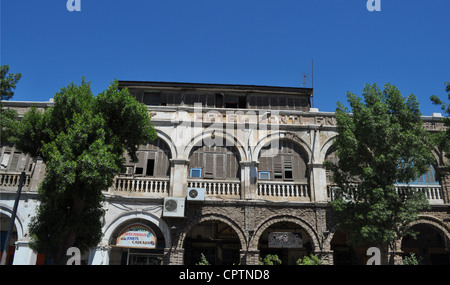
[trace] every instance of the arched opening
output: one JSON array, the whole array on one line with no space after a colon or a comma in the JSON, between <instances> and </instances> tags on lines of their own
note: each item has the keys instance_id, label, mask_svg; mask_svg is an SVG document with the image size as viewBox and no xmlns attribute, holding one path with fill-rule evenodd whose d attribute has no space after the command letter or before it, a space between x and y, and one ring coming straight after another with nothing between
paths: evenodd
<instances>
[{"instance_id":1,"label":"arched opening","mask_svg":"<svg viewBox=\"0 0 450 285\"><path fill-rule=\"evenodd\" d=\"M200 223L193 227L186 235L184 242L184 265L194 265L200 262L202 254L211 265L228 265L239 264L240 260L240 256L241 242L237 233L230 225L224 222L216 220L209 220Z\"/></svg>"},{"instance_id":2,"label":"arched opening","mask_svg":"<svg viewBox=\"0 0 450 285\"><path fill-rule=\"evenodd\" d=\"M12 265L14 256L15 248L15 244L18 238L18 236L17 229L15 225L13 225L13 229L10 237L10 241L8 245L6 245L6 242L7 234L10 224L11 220L9 216L0 213L0 230L1 228L0 235L0 259L1 259L6 249L8 249L8 255L6 259L6 265Z\"/></svg>"},{"instance_id":3,"label":"arched opening","mask_svg":"<svg viewBox=\"0 0 450 285\"><path fill-rule=\"evenodd\" d=\"M362 263L362 257L357 255L361 255L361 250L356 250L348 244L348 237L346 233L338 230L333 235L333 237L330 243L331 248L333 251L333 265L354 265Z\"/></svg>"},{"instance_id":4,"label":"arched opening","mask_svg":"<svg viewBox=\"0 0 450 285\"><path fill-rule=\"evenodd\" d=\"M446 239L440 231L430 225L424 224L415 224L411 229L419 233L415 238L407 236L402 239L401 249L404 253L404 255L415 254L421 264L430 265L450 265L450 255Z\"/></svg>"},{"instance_id":5,"label":"arched opening","mask_svg":"<svg viewBox=\"0 0 450 285\"><path fill-rule=\"evenodd\" d=\"M289 182L308 183L309 173L307 166L308 160L308 156L302 147L296 143L290 140L280 140L278 143L278 153L274 156L269 154L274 152L269 149L272 147L271 143L266 144L261 150L259 154L258 179L265 181L282 181Z\"/></svg>"},{"instance_id":6,"label":"arched opening","mask_svg":"<svg viewBox=\"0 0 450 285\"><path fill-rule=\"evenodd\" d=\"M127 153L124 154L126 159L125 166L125 170L122 175L138 177L159 178L168 178L170 175L170 164L171 154L169 146L161 139L157 137L157 139L144 145L139 146L137 153L137 155L139 162L133 163Z\"/></svg>"},{"instance_id":7,"label":"arched opening","mask_svg":"<svg viewBox=\"0 0 450 285\"><path fill-rule=\"evenodd\" d=\"M239 153L236 147L227 145L225 138L221 145L206 145L204 140L202 146L194 146L189 155L189 168L188 177L192 179L205 179L228 180L240 180L240 169L239 162L240 158Z\"/></svg>"},{"instance_id":8,"label":"arched opening","mask_svg":"<svg viewBox=\"0 0 450 285\"><path fill-rule=\"evenodd\" d=\"M268 255L277 255L283 265L295 265L298 259L311 254L313 252L314 246L310 236L305 230L296 223L286 221L282 221L273 224L263 231L259 239L258 247L260 251L260 258L263 259Z\"/></svg>"},{"instance_id":9,"label":"arched opening","mask_svg":"<svg viewBox=\"0 0 450 285\"><path fill-rule=\"evenodd\" d=\"M161 265L163 260L163 256L165 245L165 240L162 231L155 224L143 219L132 219L121 224L114 230L109 243L112 248L110 254L109 265Z\"/></svg>"}]
</instances>

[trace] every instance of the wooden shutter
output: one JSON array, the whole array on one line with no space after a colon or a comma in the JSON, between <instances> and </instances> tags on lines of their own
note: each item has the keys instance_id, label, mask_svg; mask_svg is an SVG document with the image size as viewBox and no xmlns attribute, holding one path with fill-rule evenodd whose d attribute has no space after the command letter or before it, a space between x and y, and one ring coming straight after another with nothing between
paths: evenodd
<instances>
[{"instance_id":1,"label":"wooden shutter","mask_svg":"<svg viewBox=\"0 0 450 285\"><path fill-rule=\"evenodd\" d=\"M209 179L214 179L214 155L211 153L205 153L203 154L204 162L204 178Z\"/></svg>"},{"instance_id":2,"label":"wooden shutter","mask_svg":"<svg viewBox=\"0 0 450 285\"><path fill-rule=\"evenodd\" d=\"M273 165L274 179L280 180L281 178L282 180L283 175L282 170L283 172L282 165L282 160L280 155L276 155L278 156L273 157Z\"/></svg>"},{"instance_id":3,"label":"wooden shutter","mask_svg":"<svg viewBox=\"0 0 450 285\"><path fill-rule=\"evenodd\" d=\"M224 165L226 161L225 156L224 154L215 154L215 161L214 159L215 167L215 177L219 179L224 179L225 177L225 169L226 169L225 165Z\"/></svg>"},{"instance_id":4,"label":"wooden shutter","mask_svg":"<svg viewBox=\"0 0 450 285\"><path fill-rule=\"evenodd\" d=\"M16 152L14 152L12 156L9 168L9 170L14 171L16 171L18 167L19 161L21 154Z\"/></svg>"},{"instance_id":5,"label":"wooden shutter","mask_svg":"<svg viewBox=\"0 0 450 285\"><path fill-rule=\"evenodd\" d=\"M135 165L134 173L137 175L144 175L144 168L146 161L146 153L144 152L137 152L138 160L139 160Z\"/></svg>"}]
</instances>

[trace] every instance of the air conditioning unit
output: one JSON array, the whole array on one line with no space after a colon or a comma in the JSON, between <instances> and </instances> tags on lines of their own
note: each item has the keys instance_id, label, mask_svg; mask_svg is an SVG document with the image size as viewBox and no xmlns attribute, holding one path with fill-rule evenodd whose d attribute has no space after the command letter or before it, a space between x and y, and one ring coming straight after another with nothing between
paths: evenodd
<instances>
[{"instance_id":1,"label":"air conditioning unit","mask_svg":"<svg viewBox=\"0 0 450 285\"><path fill-rule=\"evenodd\" d=\"M189 187L187 190L187 200L192 201L204 201L205 199L205 188L199 188Z\"/></svg>"},{"instance_id":2,"label":"air conditioning unit","mask_svg":"<svg viewBox=\"0 0 450 285\"><path fill-rule=\"evenodd\" d=\"M165 197L164 199L163 212L163 216L166 217L184 217L185 203L185 198L183 197Z\"/></svg>"}]
</instances>

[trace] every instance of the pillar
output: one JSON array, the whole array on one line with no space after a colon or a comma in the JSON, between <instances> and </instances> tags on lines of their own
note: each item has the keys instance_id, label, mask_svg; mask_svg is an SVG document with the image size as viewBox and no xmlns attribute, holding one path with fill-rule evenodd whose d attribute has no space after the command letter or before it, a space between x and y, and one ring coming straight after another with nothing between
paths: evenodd
<instances>
[{"instance_id":1,"label":"pillar","mask_svg":"<svg viewBox=\"0 0 450 285\"><path fill-rule=\"evenodd\" d=\"M241 171L241 199L255 199L256 197L257 185L257 163L255 162L245 162L241 161L240 163Z\"/></svg>"},{"instance_id":2,"label":"pillar","mask_svg":"<svg viewBox=\"0 0 450 285\"><path fill-rule=\"evenodd\" d=\"M27 241L18 241L15 243L16 249L14 253L13 265L36 265L37 255L29 246L29 242Z\"/></svg>"},{"instance_id":3,"label":"pillar","mask_svg":"<svg viewBox=\"0 0 450 285\"><path fill-rule=\"evenodd\" d=\"M109 265L109 260L111 247L109 246L99 246L95 248L90 250L89 255L89 265Z\"/></svg>"},{"instance_id":4,"label":"pillar","mask_svg":"<svg viewBox=\"0 0 450 285\"><path fill-rule=\"evenodd\" d=\"M252 250L243 250L241 249L240 253L240 257L241 265L259 265L259 261L260 251L256 249Z\"/></svg>"},{"instance_id":5,"label":"pillar","mask_svg":"<svg viewBox=\"0 0 450 285\"><path fill-rule=\"evenodd\" d=\"M176 197L185 197L187 194L187 186L188 170L189 160L181 159L171 159L172 168L171 166L170 185L169 196Z\"/></svg>"}]
</instances>

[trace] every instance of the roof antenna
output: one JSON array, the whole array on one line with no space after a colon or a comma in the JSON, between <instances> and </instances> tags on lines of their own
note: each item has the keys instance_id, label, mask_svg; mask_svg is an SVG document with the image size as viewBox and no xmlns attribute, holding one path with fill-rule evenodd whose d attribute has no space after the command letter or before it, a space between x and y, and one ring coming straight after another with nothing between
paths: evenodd
<instances>
[{"instance_id":1,"label":"roof antenna","mask_svg":"<svg viewBox=\"0 0 450 285\"><path fill-rule=\"evenodd\" d=\"M312 80L311 78L312 82L312 86L311 101L311 107L313 107L314 99L314 80L313 71L314 61L312 58L312 75L311 73Z\"/></svg>"}]
</instances>

